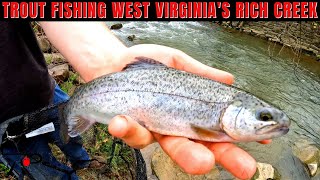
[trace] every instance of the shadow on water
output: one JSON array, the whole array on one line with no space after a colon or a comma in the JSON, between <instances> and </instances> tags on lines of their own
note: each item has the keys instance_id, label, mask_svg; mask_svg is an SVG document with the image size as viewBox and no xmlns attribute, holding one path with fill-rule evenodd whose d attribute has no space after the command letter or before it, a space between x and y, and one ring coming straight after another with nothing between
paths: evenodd
<instances>
[{"instance_id":1,"label":"shadow on water","mask_svg":"<svg viewBox=\"0 0 320 180\"><path fill-rule=\"evenodd\" d=\"M306 139L311 143L320 146L320 62L316 62L312 57L304 55L298 58L293 55L292 49L288 48L282 48L282 46L240 33L236 32L231 32L209 22L124 22L124 28L114 32L129 46L136 44L145 43L161 44L179 49L185 52L196 59L206 64L233 73L236 79L235 86L239 87L250 92L263 99L274 104L284 110L293 121L290 132L285 136L274 140L271 145L261 145L254 143L240 144L240 146L247 150L260 162L272 164L281 173L281 179L309 179L300 161L293 156L291 150L297 141L301 139ZM132 42L126 41L126 37L133 34L138 38Z\"/></svg>"}]
</instances>

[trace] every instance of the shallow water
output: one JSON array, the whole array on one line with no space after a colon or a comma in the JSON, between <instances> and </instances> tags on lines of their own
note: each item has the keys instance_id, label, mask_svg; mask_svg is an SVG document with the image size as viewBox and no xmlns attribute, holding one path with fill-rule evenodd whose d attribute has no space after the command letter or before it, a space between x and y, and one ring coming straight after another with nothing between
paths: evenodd
<instances>
[{"instance_id":1,"label":"shallow water","mask_svg":"<svg viewBox=\"0 0 320 180\"><path fill-rule=\"evenodd\" d=\"M235 86L242 88L265 100L274 104L284 110L293 121L290 132L285 136L274 140L272 144L268 145L262 145L255 143L240 144L240 146L247 150L260 162L272 164L281 173L281 179L309 179L302 165L292 154L291 150L294 145L294 143L302 139L307 139L311 144L315 144L320 147L320 62L316 62L314 58L307 56L296 57L293 50L241 33L224 29L212 23L206 22L121 22L125 25L122 29L113 31L123 42L129 46L136 44L147 43L160 44L180 49L196 59L210 66L215 67L230 72L235 75L236 79ZM127 40L127 36L135 34L136 38L132 43ZM221 179L229 179L229 176L226 172ZM115 22L107 22L108 26Z\"/></svg>"}]
</instances>

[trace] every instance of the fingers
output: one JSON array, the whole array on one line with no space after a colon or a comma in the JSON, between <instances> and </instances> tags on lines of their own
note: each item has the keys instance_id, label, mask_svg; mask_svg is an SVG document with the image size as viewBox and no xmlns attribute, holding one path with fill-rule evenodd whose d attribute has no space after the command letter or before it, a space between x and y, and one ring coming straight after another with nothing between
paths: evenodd
<instances>
[{"instance_id":1,"label":"fingers","mask_svg":"<svg viewBox=\"0 0 320 180\"><path fill-rule=\"evenodd\" d=\"M213 168L214 164L214 157L211 151L203 145L198 143L193 142L186 138L180 137L164 136L154 133L155 138L161 146L164 151L168 154L171 159L187 173L192 174L204 174L209 172Z\"/></svg>"},{"instance_id":2,"label":"fingers","mask_svg":"<svg viewBox=\"0 0 320 180\"><path fill-rule=\"evenodd\" d=\"M269 140L258 141L259 143L264 144L269 144L273 141L271 139Z\"/></svg>"},{"instance_id":3,"label":"fingers","mask_svg":"<svg viewBox=\"0 0 320 180\"><path fill-rule=\"evenodd\" d=\"M203 64L181 51L176 49L164 46L152 44L142 44L136 45L128 48L128 53L121 59L131 60L138 56L144 56L161 62L170 67L196 74L205 77L227 84L231 84L235 81L233 75L227 72L213 68ZM126 61L121 61L125 64L122 65L129 63Z\"/></svg>"},{"instance_id":4,"label":"fingers","mask_svg":"<svg viewBox=\"0 0 320 180\"><path fill-rule=\"evenodd\" d=\"M216 163L218 163L231 173L236 177L242 179L248 179L252 177L256 171L256 161L245 151L241 149L235 145L230 143L202 143L211 150L214 154L216 161Z\"/></svg>"},{"instance_id":5,"label":"fingers","mask_svg":"<svg viewBox=\"0 0 320 180\"><path fill-rule=\"evenodd\" d=\"M173 56L172 63L172 67L185 71L192 73L218 81L224 83L231 85L234 81L234 79L233 75L227 72L217 69L207 66L196 60L186 54L181 52Z\"/></svg>"},{"instance_id":6,"label":"fingers","mask_svg":"<svg viewBox=\"0 0 320 180\"><path fill-rule=\"evenodd\" d=\"M146 129L140 125L135 121L129 117L127 116L115 116L111 121L108 127L109 133L114 136L123 140L125 143L134 148L140 149L154 142L154 139L152 134Z\"/></svg>"}]
</instances>

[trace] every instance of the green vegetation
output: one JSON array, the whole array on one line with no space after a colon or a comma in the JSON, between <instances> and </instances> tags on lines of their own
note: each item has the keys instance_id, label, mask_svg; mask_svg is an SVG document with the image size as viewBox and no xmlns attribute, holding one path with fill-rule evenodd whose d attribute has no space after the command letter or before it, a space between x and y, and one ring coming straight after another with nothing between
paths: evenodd
<instances>
[{"instance_id":1,"label":"green vegetation","mask_svg":"<svg viewBox=\"0 0 320 180\"><path fill-rule=\"evenodd\" d=\"M45 56L45 60L47 65L51 64L53 62L53 58L50 54L49 56Z\"/></svg>"},{"instance_id":2,"label":"green vegetation","mask_svg":"<svg viewBox=\"0 0 320 180\"><path fill-rule=\"evenodd\" d=\"M61 83L60 85L62 90L68 94L69 95L73 95L71 94L75 91L74 90L76 87L77 80L79 79L79 75L76 73L70 72L69 79L68 77L67 81Z\"/></svg>"},{"instance_id":3,"label":"green vegetation","mask_svg":"<svg viewBox=\"0 0 320 180\"><path fill-rule=\"evenodd\" d=\"M39 25L35 22L31 22L31 27L32 25L33 30L36 34L39 33L39 29L41 29Z\"/></svg>"},{"instance_id":4,"label":"green vegetation","mask_svg":"<svg viewBox=\"0 0 320 180\"><path fill-rule=\"evenodd\" d=\"M4 164L0 163L0 170L1 172L6 174L7 175L9 173L10 169L6 166Z\"/></svg>"},{"instance_id":5,"label":"green vegetation","mask_svg":"<svg viewBox=\"0 0 320 180\"><path fill-rule=\"evenodd\" d=\"M11 180L15 179L14 177L9 174L10 170L8 167L1 163L0 164L0 178L3 179L9 180L13 179Z\"/></svg>"},{"instance_id":6,"label":"green vegetation","mask_svg":"<svg viewBox=\"0 0 320 180\"><path fill-rule=\"evenodd\" d=\"M108 126L101 124L97 124L94 126L83 135L84 146L90 155L91 154L93 158L97 156L99 157L103 157L102 163L100 158L99 162L105 165L100 171L95 173L102 174L108 179L135 179L135 164L134 151L128 146L118 139L114 139L108 132ZM89 178L88 175L87 173L86 177Z\"/></svg>"},{"instance_id":7,"label":"green vegetation","mask_svg":"<svg viewBox=\"0 0 320 180\"><path fill-rule=\"evenodd\" d=\"M82 179L115 179L119 180L136 179L135 176L136 165L134 151L128 146L118 139L114 139L108 132L108 128L107 125L100 124L96 124L87 131L82 135L83 143L85 148L89 154L92 160L90 168L77 171L77 175ZM56 145L51 145L51 147L55 157L61 162L67 163L65 157Z\"/></svg>"}]
</instances>

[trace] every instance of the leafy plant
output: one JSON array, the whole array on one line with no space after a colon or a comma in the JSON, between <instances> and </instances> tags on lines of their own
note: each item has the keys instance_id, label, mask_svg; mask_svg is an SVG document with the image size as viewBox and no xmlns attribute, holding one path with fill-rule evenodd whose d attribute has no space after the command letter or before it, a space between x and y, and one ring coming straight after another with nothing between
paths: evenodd
<instances>
[{"instance_id":1,"label":"leafy plant","mask_svg":"<svg viewBox=\"0 0 320 180\"><path fill-rule=\"evenodd\" d=\"M70 72L70 75L67 81L63 82L61 85L61 89L65 92L70 95L72 94L75 87L75 85L74 84L79 77L80 76L76 73L74 73Z\"/></svg>"}]
</instances>

